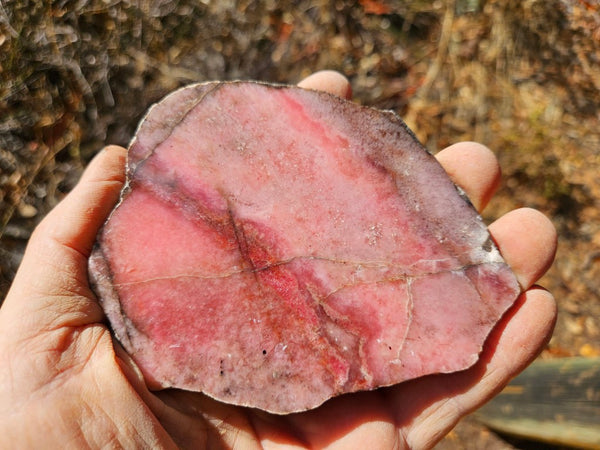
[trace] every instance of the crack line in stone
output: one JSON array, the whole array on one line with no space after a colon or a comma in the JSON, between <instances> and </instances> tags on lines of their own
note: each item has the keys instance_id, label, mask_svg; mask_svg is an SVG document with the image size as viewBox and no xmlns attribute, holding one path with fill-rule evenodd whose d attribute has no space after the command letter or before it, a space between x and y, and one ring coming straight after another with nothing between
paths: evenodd
<instances>
[{"instance_id":1,"label":"crack line in stone","mask_svg":"<svg viewBox=\"0 0 600 450\"><path fill-rule=\"evenodd\" d=\"M402 365L402 361L400 355L409 334L412 325L413 317L414 300L413 296L412 287L413 279L407 279L406 285L407 297L407 303L408 319L405 333L403 337L402 342L397 352L397 360Z\"/></svg>"},{"instance_id":2,"label":"crack line in stone","mask_svg":"<svg viewBox=\"0 0 600 450\"><path fill-rule=\"evenodd\" d=\"M215 83L212 87L210 82L204 83L197 83L195 88L207 87L207 89L201 91L201 95L194 99L188 104L183 104L185 110L179 117L176 110L175 118L177 119L175 123L169 124L170 128L163 139L154 145L149 154L142 159L127 165L126 185L129 185L131 181L135 178L137 173L155 153L158 147L168 140L179 127L187 118L191 111L197 107L204 100L207 95L221 88L222 83ZM155 104L150 109L144 118L140 127L149 125L144 122L153 116L152 112L159 104ZM139 130L128 148L132 148L136 145L143 145L139 141Z\"/></svg>"},{"instance_id":3,"label":"crack line in stone","mask_svg":"<svg viewBox=\"0 0 600 450\"><path fill-rule=\"evenodd\" d=\"M199 274L191 274L169 275L161 277L154 277L143 280L115 283L116 287L148 283L158 281L184 279L186 278L203 280L212 280L223 279L242 274L249 273L255 274L299 260L310 260L325 261L344 265L365 266L371 268L384 268L393 269L396 267L374 262L370 266L371 262L359 262L340 260L331 258L312 256L295 256L283 261L278 262L261 267L235 270L218 274L205 275ZM404 273L391 277L386 277L372 281L367 281L354 283L350 283L343 285L326 295L327 296L333 295L338 291L345 288L363 284L373 284L385 282L405 281L409 279L418 279L445 273L458 273L470 268L491 264L494 265L501 265L507 263L498 263L480 262L457 267L452 269L441 270L436 272L408 273Z\"/></svg>"}]
</instances>

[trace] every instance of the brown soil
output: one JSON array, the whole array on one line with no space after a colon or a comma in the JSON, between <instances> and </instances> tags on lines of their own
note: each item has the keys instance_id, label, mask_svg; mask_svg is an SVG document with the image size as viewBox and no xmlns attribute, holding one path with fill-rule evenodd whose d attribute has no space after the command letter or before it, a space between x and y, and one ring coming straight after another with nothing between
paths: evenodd
<instances>
[{"instance_id":1,"label":"brown soil","mask_svg":"<svg viewBox=\"0 0 600 450\"><path fill-rule=\"evenodd\" d=\"M554 337L541 357L600 356L600 46L600 3L596 0L454 0L422 1L362 0L358 2L320 0L196 1L150 0L139 2L120 0L90 0L70 1L14 0L0 3L0 300L5 296L33 227L71 189L89 160L106 143L127 145L145 109L173 89L190 82L218 79L255 79L293 83L317 69L335 68L350 78L358 102L398 111L432 152L460 140L476 140L494 149L503 167L504 184L484 215L489 222L511 209L528 205L539 209L552 219L560 234L558 258L542 283L558 298L559 318ZM466 419L438 448L530 448L523 444L500 437Z\"/></svg>"}]
</instances>

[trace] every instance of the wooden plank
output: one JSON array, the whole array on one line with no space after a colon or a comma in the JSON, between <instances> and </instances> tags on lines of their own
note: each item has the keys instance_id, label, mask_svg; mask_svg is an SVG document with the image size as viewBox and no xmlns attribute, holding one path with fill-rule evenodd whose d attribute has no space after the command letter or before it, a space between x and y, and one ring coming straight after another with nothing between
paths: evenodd
<instances>
[{"instance_id":1,"label":"wooden plank","mask_svg":"<svg viewBox=\"0 0 600 450\"><path fill-rule=\"evenodd\" d=\"M475 413L477 419L492 429L515 436L557 444L583 448L600 449L600 358L563 358L537 361L511 382L498 396Z\"/></svg>"}]
</instances>

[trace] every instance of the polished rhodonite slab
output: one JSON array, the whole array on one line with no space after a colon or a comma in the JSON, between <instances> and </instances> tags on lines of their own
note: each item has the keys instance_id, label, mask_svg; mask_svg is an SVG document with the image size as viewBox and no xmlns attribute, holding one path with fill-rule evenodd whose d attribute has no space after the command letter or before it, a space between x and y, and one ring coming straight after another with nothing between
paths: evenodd
<instances>
[{"instance_id":1,"label":"polished rhodonite slab","mask_svg":"<svg viewBox=\"0 0 600 450\"><path fill-rule=\"evenodd\" d=\"M151 385L201 391L220 401L282 413L308 410L339 394L394 384L427 374L459 371L474 364L490 331L520 293L518 283L491 240L484 223L432 155L425 150L395 114L362 107L327 94L293 87L237 82L193 85L175 92L151 109L130 146L126 184L120 201L101 231L90 261L90 279L118 339L134 359Z\"/></svg>"}]
</instances>

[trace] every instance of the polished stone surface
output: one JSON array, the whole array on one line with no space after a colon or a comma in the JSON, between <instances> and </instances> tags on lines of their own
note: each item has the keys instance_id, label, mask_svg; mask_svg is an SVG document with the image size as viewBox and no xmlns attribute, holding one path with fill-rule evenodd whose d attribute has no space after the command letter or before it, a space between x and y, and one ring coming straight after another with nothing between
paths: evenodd
<instances>
[{"instance_id":1,"label":"polished stone surface","mask_svg":"<svg viewBox=\"0 0 600 450\"><path fill-rule=\"evenodd\" d=\"M387 386L427 374L460 371L475 363L488 333L521 292L516 280L495 247L480 217L433 157L417 141L396 115L359 106L324 93L296 88L239 82L195 85L179 90L154 107L141 125L129 151L128 182L119 203L102 230L90 261L90 278L117 337L137 363L151 385L201 391L221 401L282 413L308 410L341 393Z\"/></svg>"}]
</instances>

